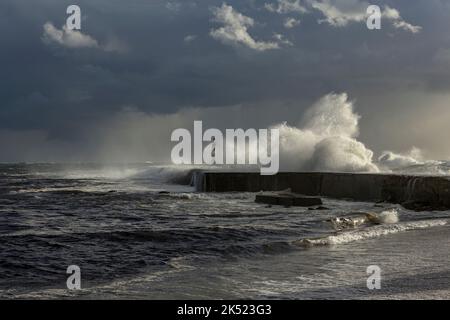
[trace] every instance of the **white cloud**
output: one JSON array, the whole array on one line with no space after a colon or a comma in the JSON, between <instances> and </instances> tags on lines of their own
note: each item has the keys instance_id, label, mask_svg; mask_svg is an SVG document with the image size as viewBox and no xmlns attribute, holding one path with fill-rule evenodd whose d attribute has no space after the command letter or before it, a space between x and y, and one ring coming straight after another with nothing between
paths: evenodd
<instances>
[{"instance_id":1,"label":"white cloud","mask_svg":"<svg viewBox=\"0 0 450 320\"><path fill-rule=\"evenodd\" d=\"M300 24L300 20L293 18L286 18L284 21L284 27L290 29Z\"/></svg>"},{"instance_id":2,"label":"white cloud","mask_svg":"<svg viewBox=\"0 0 450 320\"><path fill-rule=\"evenodd\" d=\"M393 26L398 29L402 29L406 31L408 31L412 33L417 33L421 31L422 27L413 25L403 20L398 10L393 8L388 7L390 6L385 6L382 15L386 18L390 20L392 20Z\"/></svg>"},{"instance_id":3,"label":"white cloud","mask_svg":"<svg viewBox=\"0 0 450 320\"><path fill-rule=\"evenodd\" d=\"M277 0L277 4L271 3L267 3L266 2L265 7L268 11L275 12L282 14L295 12L300 13L305 13L308 11L307 10L304 6L300 4L300 0Z\"/></svg>"},{"instance_id":4,"label":"white cloud","mask_svg":"<svg viewBox=\"0 0 450 320\"><path fill-rule=\"evenodd\" d=\"M76 30L70 30L64 25L61 30L57 28L50 22L46 22L43 27L44 31L43 40L48 43L54 42L59 44L65 47L72 48L98 48L99 46L98 41L88 35L86 35Z\"/></svg>"},{"instance_id":5,"label":"white cloud","mask_svg":"<svg viewBox=\"0 0 450 320\"><path fill-rule=\"evenodd\" d=\"M325 18L319 20L319 24L325 22L334 27L343 27L352 22L362 22L367 19L367 15L366 11L370 4L368 2L357 0L307 0L309 5L314 9L321 12ZM382 15L385 19L390 20L392 24L395 28L414 33L419 33L422 27L413 25L403 20L398 10L385 5Z\"/></svg>"},{"instance_id":6,"label":"white cloud","mask_svg":"<svg viewBox=\"0 0 450 320\"><path fill-rule=\"evenodd\" d=\"M184 37L184 42L186 43L190 43L197 39L197 36L195 35L188 35Z\"/></svg>"},{"instance_id":7,"label":"white cloud","mask_svg":"<svg viewBox=\"0 0 450 320\"><path fill-rule=\"evenodd\" d=\"M308 0L308 2L312 8L319 11L323 14L325 18L319 20L319 24L325 22L332 26L338 27L342 27L347 25L351 22L361 22L366 20L366 11L369 4L366 2L362 2L358 0Z\"/></svg>"},{"instance_id":8,"label":"white cloud","mask_svg":"<svg viewBox=\"0 0 450 320\"><path fill-rule=\"evenodd\" d=\"M382 15L386 18L392 20L397 20L401 19L401 18L400 14L398 10L390 7L389 6L385 6Z\"/></svg>"},{"instance_id":9,"label":"white cloud","mask_svg":"<svg viewBox=\"0 0 450 320\"><path fill-rule=\"evenodd\" d=\"M127 46L123 43L117 39L113 37L108 40L104 45L100 45L98 41L92 37L77 30L72 30L68 29L65 25L60 29L56 28L51 22L46 22L43 27L44 31L42 40L46 43L56 43L64 47L71 48L92 48L99 49L103 50L107 52L124 52L128 50Z\"/></svg>"},{"instance_id":10,"label":"white cloud","mask_svg":"<svg viewBox=\"0 0 450 320\"><path fill-rule=\"evenodd\" d=\"M402 29L406 31L408 31L412 33L419 33L422 29L422 27L420 26L415 26L402 20L398 21L394 21L393 23L394 27L398 29Z\"/></svg>"},{"instance_id":11,"label":"white cloud","mask_svg":"<svg viewBox=\"0 0 450 320\"><path fill-rule=\"evenodd\" d=\"M277 41L278 42L287 46L292 46L293 44L293 43L285 38L284 35L276 33L273 36Z\"/></svg>"},{"instance_id":12,"label":"white cloud","mask_svg":"<svg viewBox=\"0 0 450 320\"><path fill-rule=\"evenodd\" d=\"M210 35L215 39L225 44L236 45L242 45L258 51L263 51L273 49L279 49L279 43L275 42L256 41L248 32L248 27L254 26L254 21L252 18L245 16L233 9L233 7L224 3L221 7L215 7L212 9L214 17L214 21L224 25L220 28L211 30Z\"/></svg>"}]
</instances>

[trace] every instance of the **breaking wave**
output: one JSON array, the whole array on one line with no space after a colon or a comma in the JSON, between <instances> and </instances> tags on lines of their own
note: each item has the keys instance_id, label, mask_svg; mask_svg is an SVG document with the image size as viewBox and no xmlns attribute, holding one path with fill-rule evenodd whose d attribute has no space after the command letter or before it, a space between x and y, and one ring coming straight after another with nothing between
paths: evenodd
<instances>
[{"instance_id":1,"label":"breaking wave","mask_svg":"<svg viewBox=\"0 0 450 320\"><path fill-rule=\"evenodd\" d=\"M379 223L384 224L394 224L399 222L398 211L394 209L391 209L393 210L384 211L377 215Z\"/></svg>"},{"instance_id":2,"label":"breaking wave","mask_svg":"<svg viewBox=\"0 0 450 320\"><path fill-rule=\"evenodd\" d=\"M328 171L351 172L379 172L378 168L373 162L373 152L356 139L359 132L358 126L360 117L353 110L353 103L349 101L346 93L338 94L331 93L323 97L308 110L298 127L290 126L284 123L273 127L280 130L280 162L282 171Z\"/></svg>"},{"instance_id":3,"label":"breaking wave","mask_svg":"<svg viewBox=\"0 0 450 320\"><path fill-rule=\"evenodd\" d=\"M321 98L306 111L302 120L296 126L283 123L272 126L271 129L278 129L280 134L280 147L279 154L281 171L314 171L337 172L368 172L372 173L385 172L450 174L450 170L442 162L425 160L420 150L414 147L409 153L403 154L387 151L383 152L378 159L374 159L374 152L357 139L359 134L359 124L360 116L354 112L354 103L349 100L346 93L330 93ZM244 154L247 150L238 150Z\"/></svg>"},{"instance_id":4,"label":"breaking wave","mask_svg":"<svg viewBox=\"0 0 450 320\"><path fill-rule=\"evenodd\" d=\"M428 220L389 224L379 225L358 230L345 231L336 235L332 235L321 238L309 239L303 239L295 241L294 244L300 246L318 246L342 244L369 239L411 230L424 229L432 227L443 226L449 222L444 219L436 219L434 220Z\"/></svg>"}]
</instances>

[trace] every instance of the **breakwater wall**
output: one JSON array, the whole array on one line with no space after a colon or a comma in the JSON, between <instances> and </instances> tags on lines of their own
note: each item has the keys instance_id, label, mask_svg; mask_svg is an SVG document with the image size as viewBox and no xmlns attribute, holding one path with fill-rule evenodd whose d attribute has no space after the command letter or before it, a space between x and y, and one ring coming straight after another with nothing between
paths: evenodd
<instances>
[{"instance_id":1,"label":"breakwater wall","mask_svg":"<svg viewBox=\"0 0 450 320\"><path fill-rule=\"evenodd\" d=\"M450 177L424 176L413 176L389 174L364 174L342 173L327 173L311 172L307 173L291 172L283 172L270 176L264 176L256 172L220 172L196 171L193 177L197 190L205 192L240 192L278 191L290 188L295 193L314 196L322 196L339 199L346 199L358 201L382 201L402 204L406 207L415 210L446 210L450 209Z\"/></svg>"}]
</instances>

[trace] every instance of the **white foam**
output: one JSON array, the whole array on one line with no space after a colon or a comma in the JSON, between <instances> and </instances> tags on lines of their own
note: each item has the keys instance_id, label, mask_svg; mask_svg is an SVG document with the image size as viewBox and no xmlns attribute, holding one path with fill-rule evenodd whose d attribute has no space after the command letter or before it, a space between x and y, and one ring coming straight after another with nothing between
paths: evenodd
<instances>
[{"instance_id":1,"label":"white foam","mask_svg":"<svg viewBox=\"0 0 450 320\"><path fill-rule=\"evenodd\" d=\"M349 101L346 93L338 94L331 93L318 100L305 114L302 121L296 126L292 126L285 123L274 125L271 129L278 129L280 134L280 147L279 154L281 171L328 171L351 172L379 172L378 168L373 162L373 152L356 139L359 132L358 126L360 117L353 110L353 102ZM247 152L241 148L238 152Z\"/></svg>"},{"instance_id":2,"label":"white foam","mask_svg":"<svg viewBox=\"0 0 450 320\"><path fill-rule=\"evenodd\" d=\"M385 151L378 159L379 164L389 169L394 169L416 165L420 165L425 163L419 159L422 158L420 149L414 148L407 154L400 154L389 151Z\"/></svg>"},{"instance_id":3,"label":"white foam","mask_svg":"<svg viewBox=\"0 0 450 320\"><path fill-rule=\"evenodd\" d=\"M64 178L71 179L107 179L116 180L125 179L131 176L136 175L139 171L138 169L130 168L103 168L96 170L92 169L82 170L69 170L63 173Z\"/></svg>"},{"instance_id":4,"label":"white foam","mask_svg":"<svg viewBox=\"0 0 450 320\"><path fill-rule=\"evenodd\" d=\"M339 234L317 239L306 239L295 242L295 244L302 245L330 245L343 244L361 240L369 239L411 230L422 229L433 227L446 225L448 221L443 219L439 219L435 220L427 220L394 224L387 224L370 227L360 230L355 230L343 232Z\"/></svg>"},{"instance_id":5,"label":"white foam","mask_svg":"<svg viewBox=\"0 0 450 320\"><path fill-rule=\"evenodd\" d=\"M394 224L399 222L398 211L394 209L389 210L385 211L384 211L377 215L380 224Z\"/></svg>"},{"instance_id":6,"label":"white foam","mask_svg":"<svg viewBox=\"0 0 450 320\"><path fill-rule=\"evenodd\" d=\"M285 124L279 126L281 139L280 148L281 166L283 170L341 171L348 172L377 172L378 168L372 163L373 152L365 147L363 143L356 140L359 132L358 126L360 117L353 110L353 103L349 101L346 93L340 94L328 94L315 103L306 113L300 124L301 128L290 127Z\"/></svg>"}]
</instances>

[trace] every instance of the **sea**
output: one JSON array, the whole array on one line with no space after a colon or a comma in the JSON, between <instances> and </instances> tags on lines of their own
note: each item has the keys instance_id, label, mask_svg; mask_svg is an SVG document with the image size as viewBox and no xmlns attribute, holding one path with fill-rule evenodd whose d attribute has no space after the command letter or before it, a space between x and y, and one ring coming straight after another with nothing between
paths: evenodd
<instances>
[{"instance_id":1,"label":"sea","mask_svg":"<svg viewBox=\"0 0 450 320\"><path fill-rule=\"evenodd\" d=\"M0 164L0 299L450 299L450 211L412 212L396 204L346 201L324 198L323 206L310 208L273 206L255 203L255 193L204 193L196 191L195 179L188 179L193 169L160 164L23 164ZM80 290L68 290L69 266L78 266L80 271ZM368 212L382 218L378 223L363 221ZM425 174L430 168L414 166L413 174ZM373 285L373 266L378 270L375 289Z\"/></svg>"}]
</instances>

